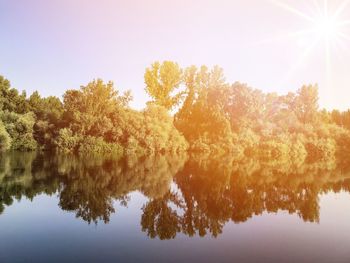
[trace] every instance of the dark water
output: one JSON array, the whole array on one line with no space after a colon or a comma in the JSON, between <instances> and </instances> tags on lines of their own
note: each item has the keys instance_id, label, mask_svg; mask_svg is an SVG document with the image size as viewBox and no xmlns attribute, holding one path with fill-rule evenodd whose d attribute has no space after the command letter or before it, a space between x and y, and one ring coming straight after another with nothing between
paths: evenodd
<instances>
[{"instance_id":1,"label":"dark water","mask_svg":"<svg viewBox=\"0 0 350 263\"><path fill-rule=\"evenodd\" d=\"M78 158L73 156L26 153L3 154L0 163L0 262L350 262L350 164L327 161L299 165L290 163L266 163L255 160L236 161L229 158L218 158L178 156L163 156L142 158L130 157L119 160L111 158Z\"/></svg>"}]
</instances>

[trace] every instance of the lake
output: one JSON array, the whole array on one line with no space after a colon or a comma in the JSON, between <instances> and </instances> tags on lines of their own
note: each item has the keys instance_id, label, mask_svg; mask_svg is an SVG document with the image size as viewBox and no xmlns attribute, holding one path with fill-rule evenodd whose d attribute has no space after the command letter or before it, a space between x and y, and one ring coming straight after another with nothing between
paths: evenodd
<instances>
[{"instance_id":1,"label":"lake","mask_svg":"<svg viewBox=\"0 0 350 263\"><path fill-rule=\"evenodd\" d=\"M44 153L14 153L2 154L0 162L0 262L350 262L350 164L331 161L316 162L301 165L290 163L276 164L247 159L238 161L228 158L217 158L205 156L167 156L129 157L118 159L111 157L82 157Z\"/></svg>"}]
</instances>

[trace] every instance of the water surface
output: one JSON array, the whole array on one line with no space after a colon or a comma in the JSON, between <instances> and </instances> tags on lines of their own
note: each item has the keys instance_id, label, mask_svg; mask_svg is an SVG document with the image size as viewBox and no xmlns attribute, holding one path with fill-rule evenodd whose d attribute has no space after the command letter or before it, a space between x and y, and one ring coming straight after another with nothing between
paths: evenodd
<instances>
[{"instance_id":1,"label":"water surface","mask_svg":"<svg viewBox=\"0 0 350 263\"><path fill-rule=\"evenodd\" d=\"M79 157L64 155L25 153L12 153L1 156L0 163L0 262L204 262L350 262L350 166L344 163L322 162L299 165L286 163L282 165L260 162L256 160L235 160L219 158L176 156L129 157L117 160L113 158Z\"/></svg>"}]
</instances>

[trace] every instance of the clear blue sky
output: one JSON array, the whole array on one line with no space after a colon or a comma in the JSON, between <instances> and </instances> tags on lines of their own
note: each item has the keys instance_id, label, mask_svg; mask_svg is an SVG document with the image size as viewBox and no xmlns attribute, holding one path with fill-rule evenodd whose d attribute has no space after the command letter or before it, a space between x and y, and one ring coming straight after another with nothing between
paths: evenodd
<instances>
[{"instance_id":1,"label":"clear blue sky","mask_svg":"<svg viewBox=\"0 0 350 263\"><path fill-rule=\"evenodd\" d=\"M171 1L167 0L131 0L127 1L109 0L0 0L0 74L9 79L14 87L27 90L28 94L38 89L44 96L51 95L61 96L67 89L77 88L97 77L113 81L119 90L131 89L135 99L132 105L140 109L148 99L144 91L143 75L146 67L156 60L174 60L184 66L205 64L211 66L216 64L224 68L228 81L238 81L246 83L255 88L282 93L297 90L302 84L318 83L320 90L320 102L322 107L343 109L350 108L349 92L350 74L350 52L346 49L350 42L346 39L347 23L343 23L341 30L321 21L309 21L309 16L313 19L325 10L325 0L287 0L283 1L255 0L190 0ZM332 14L340 7L336 23L344 21L350 16L350 8L337 0L328 1L327 11ZM315 33L291 34L293 32L315 27L321 30L316 35L323 38L310 48L315 38ZM330 44L328 60L325 55L327 40Z\"/></svg>"}]
</instances>

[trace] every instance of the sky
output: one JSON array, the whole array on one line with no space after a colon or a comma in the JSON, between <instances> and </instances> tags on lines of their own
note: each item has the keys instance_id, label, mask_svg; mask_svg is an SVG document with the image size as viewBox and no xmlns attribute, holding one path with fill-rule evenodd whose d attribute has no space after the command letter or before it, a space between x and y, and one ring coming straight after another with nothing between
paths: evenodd
<instances>
[{"instance_id":1,"label":"sky","mask_svg":"<svg viewBox=\"0 0 350 263\"><path fill-rule=\"evenodd\" d=\"M243 0L171 0L94 0L0 0L0 74L11 81L12 86L29 94L37 90L44 96L55 95L61 97L66 89L76 89L96 78L113 81L118 89L122 91L130 89L134 95L133 108L143 108L149 99L144 90L145 86L143 76L146 68L154 61L174 60L183 67L204 64L210 66L218 65L224 69L227 81L232 82L238 81L267 92L276 92L282 94L299 89L303 84L319 84L320 106L329 109L337 108L343 110L350 108L349 90L350 78L350 57L347 18L350 18L350 2L339 0ZM329 30L329 25L322 22L325 13L334 14L339 9L336 29ZM338 22L344 22L340 32ZM300 32L310 28L314 31Z\"/></svg>"}]
</instances>

